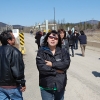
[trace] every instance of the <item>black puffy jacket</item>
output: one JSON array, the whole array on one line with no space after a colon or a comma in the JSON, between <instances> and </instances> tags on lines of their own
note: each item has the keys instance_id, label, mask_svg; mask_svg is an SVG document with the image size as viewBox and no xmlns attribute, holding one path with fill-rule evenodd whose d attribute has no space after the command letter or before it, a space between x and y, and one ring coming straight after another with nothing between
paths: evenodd
<instances>
[{"instance_id":1,"label":"black puffy jacket","mask_svg":"<svg viewBox=\"0 0 100 100\"><path fill-rule=\"evenodd\" d=\"M71 45L74 45L74 38L73 34L68 34L68 37L67 35L69 46Z\"/></svg>"},{"instance_id":2,"label":"black puffy jacket","mask_svg":"<svg viewBox=\"0 0 100 100\"><path fill-rule=\"evenodd\" d=\"M57 46L56 51L54 55L52 54L49 48L45 47L41 47L38 52L37 54L36 61L37 67L39 71L39 85L44 88L49 88L53 89L56 83L57 90L60 91L63 89L65 89L66 84L67 82L67 78L66 71L69 67L70 63L70 58L69 53L66 52L65 49L62 49L58 47ZM45 62L45 60L53 62L52 63L52 67L47 66ZM63 70L64 72L63 74L57 73L56 70Z\"/></svg>"},{"instance_id":3,"label":"black puffy jacket","mask_svg":"<svg viewBox=\"0 0 100 100\"><path fill-rule=\"evenodd\" d=\"M2 45L4 46L0 46L0 86L13 86L20 85L25 86L24 73L24 64L21 52L16 48L12 46L8 45Z\"/></svg>"}]
</instances>

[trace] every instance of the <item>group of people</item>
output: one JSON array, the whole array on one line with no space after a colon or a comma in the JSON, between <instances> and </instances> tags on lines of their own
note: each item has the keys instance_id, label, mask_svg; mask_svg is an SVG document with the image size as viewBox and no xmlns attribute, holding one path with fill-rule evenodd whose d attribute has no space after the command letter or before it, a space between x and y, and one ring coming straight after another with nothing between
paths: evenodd
<instances>
[{"instance_id":1,"label":"group of people","mask_svg":"<svg viewBox=\"0 0 100 100\"><path fill-rule=\"evenodd\" d=\"M67 71L70 65L71 59L70 61L70 57L69 48L71 47L72 52L72 56L74 56L74 52L73 50L74 48L78 49L77 41L71 41L76 39L76 36L80 42L83 56L85 55L84 52L86 44L86 36L83 31L80 31L81 36L80 34L76 32L73 33L70 31L69 30L67 35L64 29L61 29L57 31L53 30L47 34L45 33L40 32L42 31L37 32L35 38L38 45L38 50L36 58L36 62L37 68L39 72L39 83L41 94L42 100L64 100L65 86L66 88L67 80ZM24 72L24 67L23 57L21 53L17 48L13 46L15 43L15 38L11 30L6 30L8 31L3 31L0 35L0 40L2 45L0 47L0 100L23 100L22 93L23 92L24 92L26 88L25 83L26 82ZM76 47L75 45L76 42Z\"/></svg>"},{"instance_id":2,"label":"group of people","mask_svg":"<svg viewBox=\"0 0 100 100\"><path fill-rule=\"evenodd\" d=\"M74 56L74 50L77 50L78 48L78 42L79 40L81 49L82 53L83 58L85 55L85 49L87 42L87 37L82 29L79 34L76 29L73 34L71 30L69 30L68 33L69 34L65 37L67 38L69 47L71 47L72 55L73 58Z\"/></svg>"},{"instance_id":3,"label":"group of people","mask_svg":"<svg viewBox=\"0 0 100 100\"><path fill-rule=\"evenodd\" d=\"M44 45L43 44L43 41L46 34L45 32L38 31L35 36L35 44L36 42L39 50L40 46Z\"/></svg>"},{"instance_id":4,"label":"group of people","mask_svg":"<svg viewBox=\"0 0 100 100\"><path fill-rule=\"evenodd\" d=\"M72 57L74 56L74 52L73 49L78 49L78 40L80 41L81 47L81 48L85 48L86 44L86 36L83 31L80 31L80 35L75 29L75 31L73 34L70 29L70 32L69 30L67 35L66 32L64 29L61 29L57 31L53 30L45 35L42 46L39 47L38 50L36 58L36 62L37 68L39 72L39 83L41 94L42 100L64 100L65 86L66 88L67 80L67 71L70 65L71 59L70 61L70 56L69 49L71 46L72 53Z\"/></svg>"},{"instance_id":5,"label":"group of people","mask_svg":"<svg viewBox=\"0 0 100 100\"><path fill-rule=\"evenodd\" d=\"M78 49L78 45L80 41L81 52L82 50L82 55L84 58L85 54L85 49L87 42L87 38L83 30L80 31L80 33L76 30L75 29L74 34L70 29L67 33L64 29L59 29L57 33L59 34L62 42L61 45L62 43L62 48L64 48L70 53L70 48L71 50L71 54L69 54L73 57L74 57L74 50L77 50ZM46 36L46 34L44 31L43 33L40 31L36 33L35 38L36 39L35 42L36 42L38 46L38 50L39 48L39 47L43 45L43 41L45 36Z\"/></svg>"}]
</instances>

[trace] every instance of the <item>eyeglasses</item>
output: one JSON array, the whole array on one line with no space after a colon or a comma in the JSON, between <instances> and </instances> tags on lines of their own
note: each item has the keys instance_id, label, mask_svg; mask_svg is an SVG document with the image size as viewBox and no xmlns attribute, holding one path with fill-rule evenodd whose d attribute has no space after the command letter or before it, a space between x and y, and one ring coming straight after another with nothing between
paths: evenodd
<instances>
[{"instance_id":1,"label":"eyeglasses","mask_svg":"<svg viewBox=\"0 0 100 100\"><path fill-rule=\"evenodd\" d=\"M57 37L49 36L50 39L53 39L54 37L54 40L58 40L58 38Z\"/></svg>"}]
</instances>

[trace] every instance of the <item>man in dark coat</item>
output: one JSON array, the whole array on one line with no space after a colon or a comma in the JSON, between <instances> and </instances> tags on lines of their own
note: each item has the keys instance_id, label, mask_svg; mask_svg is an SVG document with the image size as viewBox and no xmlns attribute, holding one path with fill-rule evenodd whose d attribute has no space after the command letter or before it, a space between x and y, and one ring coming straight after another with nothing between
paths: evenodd
<instances>
[{"instance_id":1,"label":"man in dark coat","mask_svg":"<svg viewBox=\"0 0 100 100\"><path fill-rule=\"evenodd\" d=\"M82 31L80 31L80 35L81 34L79 37L80 45L82 53L83 58L85 55L85 49L87 42L87 38L84 32Z\"/></svg>"},{"instance_id":2,"label":"man in dark coat","mask_svg":"<svg viewBox=\"0 0 100 100\"><path fill-rule=\"evenodd\" d=\"M12 32L13 31L5 31L0 34L0 38L2 46L0 46L0 100L23 100L22 93L23 92L24 92L26 88L25 84L24 75L24 64L21 52L16 48L11 45L14 45L15 43L15 38Z\"/></svg>"},{"instance_id":3,"label":"man in dark coat","mask_svg":"<svg viewBox=\"0 0 100 100\"><path fill-rule=\"evenodd\" d=\"M77 30L75 30L73 35L74 41L74 49L78 49L78 42L79 32L78 34Z\"/></svg>"},{"instance_id":4,"label":"man in dark coat","mask_svg":"<svg viewBox=\"0 0 100 100\"><path fill-rule=\"evenodd\" d=\"M74 56L74 40L73 35L70 29L68 32L67 38L68 38L69 47L71 47L72 55L73 58Z\"/></svg>"},{"instance_id":5,"label":"man in dark coat","mask_svg":"<svg viewBox=\"0 0 100 100\"><path fill-rule=\"evenodd\" d=\"M35 37L37 45L38 45L38 50L40 46L40 41L42 34L42 32L40 31L38 32L37 32Z\"/></svg>"}]
</instances>

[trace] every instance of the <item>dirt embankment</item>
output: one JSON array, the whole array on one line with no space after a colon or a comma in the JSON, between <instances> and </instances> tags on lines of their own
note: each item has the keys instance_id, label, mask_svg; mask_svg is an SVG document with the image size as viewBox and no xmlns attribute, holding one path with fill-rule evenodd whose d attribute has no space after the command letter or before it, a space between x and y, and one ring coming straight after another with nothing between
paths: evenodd
<instances>
[{"instance_id":1,"label":"dirt embankment","mask_svg":"<svg viewBox=\"0 0 100 100\"><path fill-rule=\"evenodd\" d=\"M100 42L100 30L92 30L90 31L91 30L85 32L85 33L87 36L87 40L93 42Z\"/></svg>"}]
</instances>

